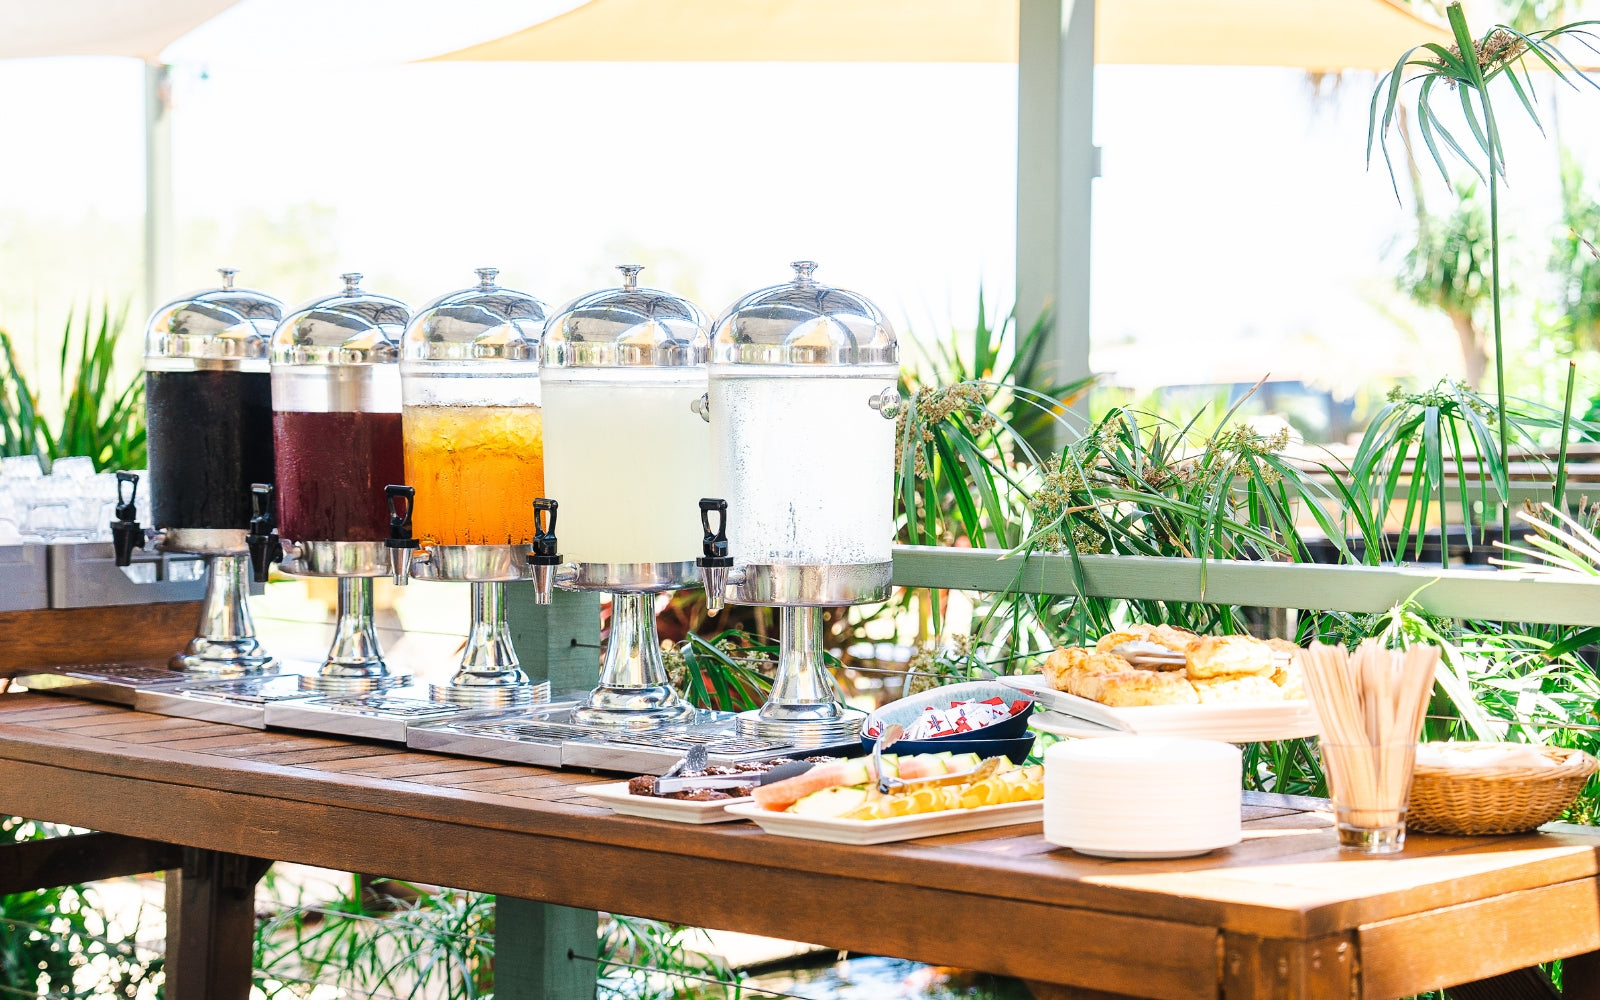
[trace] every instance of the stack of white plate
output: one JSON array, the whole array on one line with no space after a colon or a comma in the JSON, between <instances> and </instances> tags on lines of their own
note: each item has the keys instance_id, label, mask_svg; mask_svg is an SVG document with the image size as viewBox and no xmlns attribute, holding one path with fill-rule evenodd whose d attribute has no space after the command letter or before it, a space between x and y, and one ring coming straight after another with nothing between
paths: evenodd
<instances>
[{"instance_id":1,"label":"stack of white plate","mask_svg":"<svg viewBox=\"0 0 1600 1000\"><path fill-rule=\"evenodd\" d=\"M1117 739L1064 741L1053 746L1045 753L1044 837L1050 842L1089 855L1114 858L1167 858L1197 855L1238 843L1241 838L1241 752L1228 743L1179 738L1129 737Z\"/></svg>"}]
</instances>

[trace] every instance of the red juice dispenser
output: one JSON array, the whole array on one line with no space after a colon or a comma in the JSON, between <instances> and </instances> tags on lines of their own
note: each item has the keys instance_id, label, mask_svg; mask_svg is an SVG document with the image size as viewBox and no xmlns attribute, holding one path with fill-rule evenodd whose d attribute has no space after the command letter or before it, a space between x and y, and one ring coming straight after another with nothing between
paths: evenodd
<instances>
[{"instance_id":1,"label":"red juice dispenser","mask_svg":"<svg viewBox=\"0 0 1600 1000\"><path fill-rule=\"evenodd\" d=\"M391 575L385 488L404 479L398 343L409 319L409 309L397 300L362 290L360 273L346 273L342 291L299 307L278 325L270 345L275 473L272 481L254 484L255 515L249 540L255 578L264 583L273 560L289 575L338 579L337 629L327 657L314 674L302 678L302 688L333 693L363 693L405 682L389 673L374 629L373 578Z\"/></svg>"}]
</instances>

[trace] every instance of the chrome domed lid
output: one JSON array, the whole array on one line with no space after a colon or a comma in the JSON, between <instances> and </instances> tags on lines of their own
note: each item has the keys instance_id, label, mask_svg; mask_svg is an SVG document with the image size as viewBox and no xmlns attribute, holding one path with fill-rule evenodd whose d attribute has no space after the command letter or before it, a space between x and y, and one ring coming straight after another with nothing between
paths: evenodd
<instances>
[{"instance_id":1,"label":"chrome domed lid","mask_svg":"<svg viewBox=\"0 0 1600 1000\"><path fill-rule=\"evenodd\" d=\"M817 283L814 279L815 261L794 261L795 278L790 282L755 291L738 300L717 320L712 333L711 360L712 364L793 365L877 365L898 363L897 338L888 320L876 305L859 294Z\"/></svg>"},{"instance_id":2,"label":"chrome domed lid","mask_svg":"<svg viewBox=\"0 0 1600 1000\"><path fill-rule=\"evenodd\" d=\"M155 311L147 322L145 333L145 368L153 370L231 369L265 371L267 366L268 342L283 313L283 302L262 292L234 287L235 268L220 268L222 287L197 292L167 303Z\"/></svg>"},{"instance_id":3,"label":"chrome domed lid","mask_svg":"<svg viewBox=\"0 0 1600 1000\"><path fill-rule=\"evenodd\" d=\"M504 288L496 284L497 268L478 268L479 282L476 286L442 296L419 310L406 329L402 351L405 361L472 361L489 360L538 362L540 337L548 311L544 302L529 294Z\"/></svg>"},{"instance_id":4,"label":"chrome domed lid","mask_svg":"<svg viewBox=\"0 0 1600 1000\"><path fill-rule=\"evenodd\" d=\"M707 359L709 318L698 306L686 299L664 291L637 286L641 265L620 265L624 285L587 294L565 305L544 327L542 350L543 365L555 368L620 367L684 367L705 365Z\"/></svg>"},{"instance_id":5,"label":"chrome domed lid","mask_svg":"<svg viewBox=\"0 0 1600 1000\"><path fill-rule=\"evenodd\" d=\"M345 285L341 291L300 306L279 324L271 340L270 358L274 365L364 365L394 363L399 359L399 341L409 317L408 308L400 301L360 289L361 273L352 272L340 275Z\"/></svg>"}]
</instances>

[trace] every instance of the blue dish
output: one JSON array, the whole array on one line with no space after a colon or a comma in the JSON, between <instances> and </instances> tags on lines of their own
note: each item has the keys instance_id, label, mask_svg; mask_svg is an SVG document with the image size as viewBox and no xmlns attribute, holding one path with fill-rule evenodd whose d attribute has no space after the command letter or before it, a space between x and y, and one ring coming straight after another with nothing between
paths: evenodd
<instances>
[{"instance_id":1,"label":"blue dish","mask_svg":"<svg viewBox=\"0 0 1600 1000\"><path fill-rule=\"evenodd\" d=\"M972 738L967 734L930 740L908 741L903 740L895 744L884 753L905 756L918 754L950 752L955 754L976 753L983 759L999 756L1006 756L1015 764L1022 764L1031 751L1036 737L1030 733L1021 737L994 739ZM875 740L863 736L861 740L863 747L869 756Z\"/></svg>"},{"instance_id":2,"label":"blue dish","mask_svg":"<svg viewBox=\"0 0 1600 1000\"><path fill-rule=\"evenodd\" d=\"M1028 702L1024 710L1000 722L963 733L952 733L926 740L915 741L915 745L928 745L929 750L904 752L939 752L953 749L953 742L985 742L1020 739L1028 733L1027 723L1035 704L1024 692L996 681L972 681L949 685L904 698L883 706L870 713L862 726L863 742L869 751L874 741L865 735L876 723L882 725L896 723L908 727L930 706L946 708L952 703L982 701L997 697L1002 698L1008 705L1017 701ZM902 741L896 744L896 751L913 743Z\"/></svg>"}]
</instances>

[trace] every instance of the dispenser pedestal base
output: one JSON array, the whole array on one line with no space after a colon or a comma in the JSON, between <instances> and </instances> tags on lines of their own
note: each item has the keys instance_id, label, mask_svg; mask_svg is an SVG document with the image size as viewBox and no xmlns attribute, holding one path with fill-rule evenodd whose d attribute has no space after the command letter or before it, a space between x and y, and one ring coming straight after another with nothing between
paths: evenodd
<instances>
[{"instance_id":1,"label":"dispenser pedestal base","mask_svg":"<svg viewBox=\"0 0 1600 1000\"><path fill-rule=\"evenodd\" d=\"M650 709L621 709L587 706L576 709L572 712L573 721L578 724L625 731L648 730L687 723L693 720L696 714L694 709L686 703L678 703Z\"/></svg>"},{"instance_id":2,"label":"dispenser pedestal base","mask_svg":"<svg viewBox=\"0 0 1600 1000\"><path fill-rule=\"evenodd\" d=\"M610 636L598 684L572 714L573 722L582 725L634 731L692 723L697 711L678 695L665 668L654 617L655 592L651 590L613 592Z\"/></svg>"},{"instance_id":3,"label":"dispenser pedestal base","mask_svg":"<svg viewBox=\"0 0 1600 1000\"><path fill-rule=\"evenodd\" d=\"M277 661L262 650L257 640L247 601L249 560L245 553L211 553L209 576L199 629L186 648L169 661L170 669L193 676L227 678L276 673ZM182 542L175 543L169 538L167 549L182 550Z\"/></svg>"},{"instance_id":4,"label":"dispenser pedestal base","mask_svg":"<svg viewBox=\"0 0 1600 1000\"><path fill-rule=\"evenodd\" d=\"M813 748L851 744L858 746L861 728L866 718L866 713L847 708L839 718L828 720L775 719L763 716L761 709L741 713L737 718L737 730L741 736L788 742L798 747Z\"/></svg>"},{"instance_id":5,"label":"dispenser pedestal base","mask_svg":"<svg viewBox=\"0 0 1600 1000\"><path fill-rule=\"evenodd\" d=\"M304 692L323 694L361 694L406 687L412 684L414 678L408 674L399 675L386 673L375 676L360 676L330 675L318 673L299 677L299 688Z\"/></svg>"},{"instance_id":6,"label":"dispenser pedestal base","mask_svg":"<svg viewBox=\"0 0 1600 1000\"><path fill-rule=\"evenodd\" d=\"M480 686L453 684L430 684L430 696L433 701L453 704L471 708L489 709L504 708L544 703L550 701L550 689L547 681L534 683L525 679L523 684L492 686Z\"/></svg>"}]
</instances>

